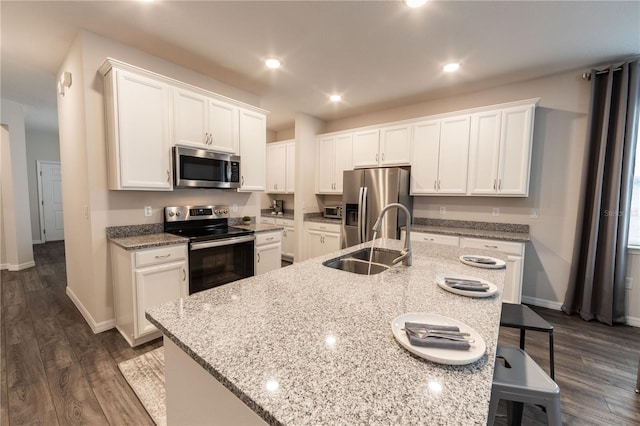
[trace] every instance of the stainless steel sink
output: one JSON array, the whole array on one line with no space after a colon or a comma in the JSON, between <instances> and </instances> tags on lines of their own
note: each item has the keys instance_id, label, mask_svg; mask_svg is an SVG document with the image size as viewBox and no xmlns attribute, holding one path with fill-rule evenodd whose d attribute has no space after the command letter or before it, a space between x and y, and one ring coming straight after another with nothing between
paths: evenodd
<instances>
[{"instance_id":1,"label":"stainless steel sink","mask_svg":"<svg viewBox=\"0 0 640 426\"><path fill-rule=\"evenodd\" d=\"M324 262L323 265L332 268L342 270L348 272L365 275L374 275L382 272L388 269L393 265L393 261L402 255L401 251L378 248L374 248L371 266L369 268L369 260L371 252L371 248L364 248Z\"/></svg>"},{"instance_id":2,"label":"stainless steel sink","mask_svg":"<svg viewBox=\"0 0 640 426\"><path fill-rule=\"evenodd\" d=\"M393 266L393 261L403 255L400 251L381 248L373 248L373 256L371 256L371 248L364 248L351 253L347 256L356 259L363 260L367 262L371 259L372 263L376 263L388 266L388 267Z\"/></svg>"}]
</instances>

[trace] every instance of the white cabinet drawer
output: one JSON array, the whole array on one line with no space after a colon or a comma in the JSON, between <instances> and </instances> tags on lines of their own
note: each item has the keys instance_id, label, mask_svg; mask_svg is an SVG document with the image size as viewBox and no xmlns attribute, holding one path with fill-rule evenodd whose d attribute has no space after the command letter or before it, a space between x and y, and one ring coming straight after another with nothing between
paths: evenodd
<instances>
[{"instance_id":1,"label":"white cabinet drawer","mask_svg":"<svg viewBox=\"0 0 640 426\"><path fill-rule=\"evenodd\" d=\"M524 243L493 240L480 239L464 237L460 239L460 248L472 248L486 250L491 250L499 252L521 256L524 254Z\"/></svg>"},{"instance_id":2,"label":"white cabinet drawer","mask_svg":"<svg viewBox=\"0 0 640 426\"><path fill-rule=\"evenodd\" d=\"M144 250L135 251L135 265L137 268L156 264L176 261L188 258L187 257L187 251L186 244L179 245L174 245L148 249Z\"/></svg>"},{"instance_id":3,"label":"white cabinet drawer","mask_svg":"<svg viewBox=\"0 0 640 426\"><path fill-rule=\"evenodd\" d=\"M280 243L282 234L280 230L275 232L267 232L259 233L255 234L255 242L256 246L260 246L269 244Z\"/></svg>"},{"instance_id":4,"label":"white cabinet drawer","mask_svg":"<svg viewBox=\"0 0 640 426\"><path fill-rule=\"evenodd\" d=\"M453 246L458 246L459 242L459 237L455 236L436 234L427 233L419 232L411 232L410 237L411 241L429 242L434 243ZM405 231L402 231L401 239L405 240L404 239Z\"/></svg>"},{"instance_id":5,"label":"white cabinet drawer","mask_svg":"<svg viewBox=\"0 0 640 426\"><path fill-rule=\"evenodd\" d=\"M294 227L294 221L289 219L285 219L277 218L275 220L275 224L278 225L289 227Z\"/></svg>"},{"instance_id":6,"label":"white cabinet drawer","mask_svg":"<svg viewBox=\"0 0 640 426\"><path fill-rule=\"evenodd\" d=\"M276 220L275 218L265 217L261 217L260 220L261 223L266 224L270 224L274 225L276 224Z\"/></svg>"},{"instance_id":7,"label":"white cabinet drawer","mask_svg":"<svg viewBox=\"0 0 640 426\"><path fill-rule=\"evenodd\" d=\"M307 222L307 229L311 230L315 230L323 232L340 233L341 224L326 223L316 222Z\"/></svg>"}]
</instances>

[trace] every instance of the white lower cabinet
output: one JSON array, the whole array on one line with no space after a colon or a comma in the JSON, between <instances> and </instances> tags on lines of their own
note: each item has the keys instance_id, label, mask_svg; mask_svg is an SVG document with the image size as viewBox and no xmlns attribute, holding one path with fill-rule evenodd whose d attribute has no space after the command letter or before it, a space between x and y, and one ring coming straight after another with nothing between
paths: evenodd
<instances>
[{"instance_id":1,"label":"white lower cabinet","mask_svg":"<svg viewBox=\"0 0 640 426\"><path fill-rule=\"evenodd\" d=\"M160 331L145 318L145 311L149 308L173 300L188 296L188 258L187 245L183 244L134 250L127 250L117 245L111 243L111 261L114 295L114 304L116 320L116 327L128 343L133 347L161 336Z\"/></svg>"},{"instance_id":2,"label":"white lower cabinet","mask_svg":"<svg viewBox=\"0 0 640 426\"><path fill-rule=\"evenodd\" d=\"M328 254L340 250L340 225L336 224L313 222L306 222L306 238L307 258L312 258Z\"/></svg>"},{"instance_id":3,"label":"white lower cabinet","mask_svg":"<svg viewBox=\"0 0 640 426\"><path fill-rule=\"evenodd\" d=\"M410 237L411 241L429 242L434 243L459 247L459 237L457 236L444 235L419 232L411 232ZM406 233L403 229L401 232L401 240L404 241L405 235Z\"/></svg>"},{"instance_id":4,"label":"white lower cabinet","mask_svg":"<svg viewBox=\"0 0 640 426\"><path fill-rule=\"evenodd\" d=\"M256 234L255 247L255 275L259 275L280 268L281 266L281 258L282 254L281 247L281 239L282 231L278 230L279 231L265 232Z\"/></svg>"},{"instance_id":5,"label":"white lower cabinet","mask_svg":"<svg viewBox=\"0 0 640 426\"><path fill-rule=\"evenodd\" d=\"M495 251L507 255L506 268L503 297L503 302L521 304L525 247L525 243L453 236L447 235L418 232L411 231L410 236L411 241L429 242L472 249ZM401 238L404 242L405 234L404 229L401 233Z\"/></svg>"},{"instance_id":6,"label":"white lower cabinet","mask_svg":"<svg viewBox=\"0 0 640 426\"><path fill-rule=\"evenodd\" d=\"M275 221L276 225L280 225L283 226L282 239L282 259L292 262L294 261L295 245L295 232L294 221L287 219L281 219L277 218Z\"/></svg>"},{"instance_id":7,"label":"white lower cabinet","mask_svg":"<svg viewBox=\"0 0 640 426\"><path fill-rule=\"evenodd\" d=\"M521 304L523 273L524 265L525 243L462 237L460 239L460 247L494 251L509 255L507 257L506 273L504 285L503 302Z\"/></svg>"}]
</instances>

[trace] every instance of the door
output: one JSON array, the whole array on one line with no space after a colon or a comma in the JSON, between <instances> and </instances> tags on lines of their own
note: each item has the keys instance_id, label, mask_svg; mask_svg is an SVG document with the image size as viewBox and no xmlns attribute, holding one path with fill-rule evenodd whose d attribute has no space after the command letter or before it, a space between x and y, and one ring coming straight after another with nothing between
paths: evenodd
<instances>
[{"instance_id":1,"label":"door","mask_svg":"<svg viewBox=\"0 0 640 426\"><path fill-rule=\"evenodd\" d=\"M41 216L40 220L41 232L41 239L43 242L48 241L55 241L64 239L63 206L61 183L61 168L60 163L53 162L37 161L40 196Z\"/></svg>"},{"instance_id":2,"label":"door","mask_svg":"<svg viewBox=\"0 0 640 426\"><path fill-rule=\"evenodd\" d=\"M208 109L208 122L211 141L210 139L209 149L236 154L238 153L238 110L235 106L209 98Z\"/></svg>"},{"instance_id":3,"label":"door","mask_svg":"<svg viewBox=\"0 0 640 426\"><path fill-rule=\"evenodd\" d=\"M389 204L398 202L398 197L400 182L400 170L396 168L377 168L364 170L364 178L367 196L366 197L366 219L363 224L364 228L365 241L370 241L373 237L373 227L379 216L383 208ZM393 239L397 238L398 218L398 209L390 209L384 215L380 232L377 233L376 238L389 238Z\"/></svg>"},{"instance_id":4,"label":"door","mask_svg":"<svg viewBox=\"0 0 640 426\"><path fill-rule=\"evenodd\" d=\"M497 190L497 177L500 139L501 119L502 115L501 111L488 111L475 114L471 117L471 126L469 160L468 190L470 194L481 194L479 195L495 194Z\"/></svg>"},{"instance_id":5,"label":"door","mask_svg":"<svg viewBox=\"0 0 640 426\"><path fill-rule=\"evenodd\" d=\"M528 188L533 125L534 106L528 105L506 109L502 113L503 118L501 132L501 146L498 177L498 193L502 195L528 195Z\"/></svg>"},{"instance_id":6,"label":"door","mask_svg":"<svg viewBox=\"0 0 640 426\"><path fill-rule=\"evenodd\" d=\"M137 305L135 333L136 338L146 333L156 331L156 327L145 318L145 311L149 308L159 305L166 302L184 297L184 288L187 278L187 263L184 261L166 264L162 264L142 269L136 271L136 287Z\"/></svg>"},{"instance_id":7,"label":"door","mask_svg":"<svg viewBox=\"0 0 640 426\"><path fill-rule=\"evenodd\" d=\"M203 149L208 148L207 105L207 98L201 95L191 92L175 89L173 98L174 118L174 144L190 146Z\"/></svg>"},{"instance_id":8,"label":"door","mask_svg":"<svg viewBox=\"0 0 640 426\"><path fill-rule=\"evenodd\" d=\"M285 193L294 193L295 189L295 141L293 142L288 142L286 145L286 158L285 162L286 174L285 172L286 178L285 180L286 184Z\"/></svg>"},{"instance_id":9,"label":"door","mask_svg":"<svg viewBox=\"0 0 640 426\"><path fill-rule=\"evenodd\" d=\"M465 194L467 185L468 152L469 148L470 116L464 115L443 119L441 121L439 154L438 181L437 185L438 193L451 194Z\"/></svg>"},{"instance_id":10,"label":"door","mask_svg":"<svg viewBox=\"0 0 640 426\"><path fill-rule=\"evenodd\" d=\"M440 120L434 120L415 124L413 128L413 138L411 180L411 194L432 194L437 193L438 167L439 159L440 131Z\"/></svg>"},{"instance_id":11,"label":"door","mask_svg":"<svg viewBox=\"0 0 640 426\"><path fill-rule=\"evenodd\" d=\"M382 128L380 135L380 165L384 166L403 165L408 165L410 162L410 126L407 125Z\"/></svg>"},{"instance_id":12,"label":"door","mask_svg":"<svg viewBox=\"0 0 640 426\"><path fill-rule=\"evenodd\" d=\"M335 166L334 192L339 193L343 193L343 173L344 171L353 169L353 142L351 133L346 135L340 135L335 138L335 158L334 156Z\"/></svg>"},{"instance_id":13,"label":"door","mask_svg":"<svg viewBox=\"0 0 640 426\"><path fill-rule=\"evenodd\" d=\"M375 167L379 165L379 130L374 130L364 131L353 134L353 164L354 168L363 167Z\"/></svg>"},{"instance_id":14,"label":"door","mask_svg":"<svg viewBox=\"0 0 640 426\"><path fill-rule=\"evenodd\" d=\"M271 143L267 145L266 152L267 174L267 193L285 193L286 187L286 145L281 143Z\"/></svg>"},{"instance_id":15,"label":"door","mask_svg":"<svg viewBox=\"0 0 640 426\"><path fill-rule=\"evenodd\" d=\"M240 110L240 145L241 167L241 186L240 191L261 191L265 190L266 178L266 116L263 114L246 110Z\"/></svg>"},{"instance_id":16,"label":"door","mask_svg":"<svg viewBox=\"0 0 640 426\"><path fill-rule=\"evenodd\" d=\"M277 244L272 244L258 247L256 251L255 268L255 275L259 275L274 270L281 268L281 256L282 258L281 243Z\"/></svg>"},{"instance_id":17,"label":"door","mask_svg":"<svg viewBox=\"0 0 640 426\"><path fill-rule=\"evenodd\" d=\"M347 171L343 172L343 195L342 200L344 211L344 215L342 223L342 242L341 246L344 248L349 247L362 242L360 236L362 227L361 218L361 197L364 180L364 170L355 170L353 171Z\"/></svg>"}]
</instances>

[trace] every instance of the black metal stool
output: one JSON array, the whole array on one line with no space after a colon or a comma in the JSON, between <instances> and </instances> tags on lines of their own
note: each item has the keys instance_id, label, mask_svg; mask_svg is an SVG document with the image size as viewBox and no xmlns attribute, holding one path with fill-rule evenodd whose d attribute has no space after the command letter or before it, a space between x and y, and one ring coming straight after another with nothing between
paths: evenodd
<instances>
[{"instance_id":1,"label":"black metal stool","mask_svg":"<svg viewBox=\"0 0 640 426\"><path fill-rule=\"evenodd\" d=\"M549 333L550 377L555 380L554 356L553 339L553 326L546 321L527 306L522 304L503 303L500 322L501 326L520 329L520 349L525 350L525 331L529 330Z\"/></svg>"}]
</instances>

